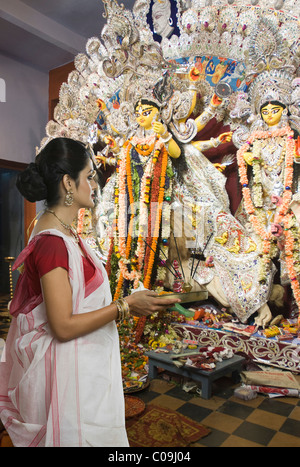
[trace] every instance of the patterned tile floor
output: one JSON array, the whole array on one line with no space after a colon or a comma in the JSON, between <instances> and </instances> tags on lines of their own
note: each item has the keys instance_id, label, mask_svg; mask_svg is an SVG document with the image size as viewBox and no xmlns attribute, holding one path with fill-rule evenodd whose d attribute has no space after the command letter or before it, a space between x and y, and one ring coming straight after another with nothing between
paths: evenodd
<instances>
[{"instance_id":1,"label":"patterned tile floor","mask_svg":"<svg viewBox=\"0 0 300 467\"><path fill-rule=\"evenodd\" d=\"M261 395L250 401L243 401L233 395L234 389L241 384L233 385L231 378L224 377L213 383L213 396L208 400L203 399L198 395L185 392L179 383L172 383L161 378L152 380L147 388L135 395L147 403L157 404L177 411L210 428L211 432L208 436L195 443L193 447L300 447L300 398L283 397L271 399L267 396ZM300 381L300 376L296 376Z\"/></svg>"},{"instance_id":2,"label":"patterned tile floor","mask_svg":"<svg viewBox=\"0 0 300 467\"><path fill-rule=\"evenodd\" d=\"M224 377L213 383L213 396L208 400L202 399L199 395L185 392L179 382L174 383L163 379L163 375L158 379L152 380L147 388L135 395L147 403L154 403L177 411L210 428L212 432L193 446L198 447L300 447L300 399L287 397L269 399L268 396L258 395L256 399L245 401L239 399L233 395L234 389L240 385L234 385L230 378ZM7 305L9 296L0 297L0 338L5 339L9 325L7 317ZM300 374L296 378L300 381Z\"/></svg>"}]
</instances>

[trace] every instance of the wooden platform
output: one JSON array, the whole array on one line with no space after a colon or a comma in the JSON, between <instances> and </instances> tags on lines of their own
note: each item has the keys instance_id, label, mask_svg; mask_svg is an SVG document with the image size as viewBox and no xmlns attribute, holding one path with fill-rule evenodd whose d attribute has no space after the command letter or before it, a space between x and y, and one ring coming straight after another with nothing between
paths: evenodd
<instances>
[{"instance_id":1,"label":"wooden platform","mask_svg":"<svg viewBox=\"0 0 300 467\"><path fill-rule=\"evenodd\" d=\"M201 394L204 399L209 399L212 394L212 383L224 376L231 373L235 383L239 378L239 373L242 369L242 365L245 359L243 357L236 355L229 359L216 363L216 368L212 370L208 371L196 368L185 366L179 368L175 366L173 357L176 355L168 352L168 354L162 353L157 353L153 351L145 352L149 359L149 380L157 378L158 374L158 368L161 368L184 377L188 378L201 383Z\"/></svg>"}]
</instances>

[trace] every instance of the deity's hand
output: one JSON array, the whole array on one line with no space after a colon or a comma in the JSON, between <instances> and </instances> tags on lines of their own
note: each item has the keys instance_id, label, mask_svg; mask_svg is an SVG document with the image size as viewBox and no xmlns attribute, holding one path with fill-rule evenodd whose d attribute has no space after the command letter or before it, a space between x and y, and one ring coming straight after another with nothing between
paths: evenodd
<instances>
[{"instance_id":1,"label":"deity's hand","mask_svg":"<svg viewBox=\"0 0 300 467\"><path fill-rule=\"evenodd\" d=\"M225 171L226 167L227 166L217 163L212 164L222 173Z\"/></svg>"},{"instance_id":2,"label":"deity's hand","mask_svg":"<svg viewBox=\"0 0 300 467\"><path fill-rule=\"evenodd\" d=\"M106 157L102 155L100 156L101 155L96 155L95 158L97 162L99 165L103 164L104 168L105 168L107 160L107 158Z\"/></svg>"},{"instance_id":3,"label":"deity's hand","mask_svg":"<svg viewBox=\"0 0 300 467\"><path fill-rule=\"evenodd\" d=\"M246 151L248 152L245 152L243 156L245 161L246 161L247 164L251 166L253 162L253 156L251 152L250 151Z\"/></svg>"},{"instance_id":4,"label":"deity's hand","mask_svg":"<svg viewBox=\"0 0 300 467\"><path fill-rule=\"evenodd\" d=\"M277 206L280 206L282 203L282 198L280 196L276 195L273 194L271 197L271 202Z\"/></svg>"},{"instance_id":5,"label":"deity's hand","mask_svg":"<svg viewBox=\"0 0 300 467\"><path fill-rule=\"evenodd\" d=\"M205 265L207 267L213 267L214 265L214 263L213 256L210 256L206 258Z\"/></svg>"},{"instance_id":6,"label":"deity's hand","mask_svg":"<svg viewBox=\"0 0 300 467\"><path fill-rule=\"evenodd\" d=\"M254 321L257 326L265 328L271 320L272 319L272 315L268 305L266 304L264 304L258 311L258 315L255 319Z\"/></svg>"},{"instance_id":7,"label":"deity's hand","mask_svg":"<svg viewBox=\"0 0 300 467\"><path fill-rule=\"evenodd\" d=\"M283 228L280 224L274 223L272 223L271 226L271 232L274 236L280 238L283 233Z\"/></svg>"},{"instance_id":8,"label":"deity's hand","mask_svg":"<svg viewBox=\"0 0 300 467\"><path fill-rule=\"evenodd\" d=\"M181 150L180 148L173 138L172 134L168 132L167 126L161 123L162 122L155 121L152 125L153 129L161 138L171 158L178 158L181 154Z\"/></svg>"},{"instance_id":9,"label":"deity's hand","mask_svg":"<svg viewBox=\"0 0 300 467\"><path fill-rule=\"evenodd\" d=\"M101 99L97 99L97 101L96 101L98 106L101 111L103 111L107 108L105 102Z\"/></svg>"},{"instance_id":10,"label":"deity's hand","mask_svg":"<svg viewBox=\"0 0 300 467\"><path fill-rule=\"evenodd\" d=\"M115 149L117 146L117 144L115 140L112 136L108 135L107 135L103 137L103 140L107 146L108 145L111 149Z\"/></svg>"},{"instance_id":11,"label":"deity's hand","mask_svg":"<svg viewBox=\"0 0 300 467\"><path fill-rule=\"evenodd\" d=\"M199 80L200 78L200 71L195 67L194 67L189 71L188 76L188 77L191 82L195 82Z\"/></svg>"},{"instance_id":12,"label":"deity's hand","mask_svg":"<svg viewBox=\"0 0 300 467\"><path fill-rule=\"evenodd\" d=\"M156 121L152 124L152 126L154 132L162 136L163 135L166 133L167 133L167 129L165 125L163 123Z\"/></svg>"},{"instance_id":13,"label":"deity's hand","mask_svg":"<svg viewBox=\"0 0 300 467\"><path fill-rule=\"evenodd\" d=\"M215 94L214 94L211 99L210 103L213 107L217 107L221 104L223 100Z\"/></svg>"},{"instance_id":14,"label":"deity's hand","mask_svg":"<svg viewBox=\"0 0 300 467\"><path fill-rule=\"evenodd\" d=\"M230 142L232 138L232 132L226 132L221 134L216 138L220 141L221 145L223 143Z\"/></svg>"}]
</instances>

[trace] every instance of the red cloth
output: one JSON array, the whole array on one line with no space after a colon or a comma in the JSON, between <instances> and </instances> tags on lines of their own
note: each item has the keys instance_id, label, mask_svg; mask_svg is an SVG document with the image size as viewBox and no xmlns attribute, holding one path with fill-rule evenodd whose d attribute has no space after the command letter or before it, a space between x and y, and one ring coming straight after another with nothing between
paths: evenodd
<instances>
[{"instance_id":1,"label":"red cloth","mask_svg":"<svg viewBox=\"0 0 300 467\"><path fill-rule=\"evenodd\" d=\"M47 273L58 267L62 267L68 271L68 253L64 241L61 237L50 235L45 235L40 238L36 244L32 254L27 257L24 263L28 275L29 283L32 287L33 292L37 295L41 292L40 278ZM87 258L83 256L83 263L85 282L86 286L93 277L95 273L95 267Z\"/></svg>"},{"instance_id":2,"label":"red cloth","mask_svg":"<svg viewBox=\"0 0 300 467\"><path fill-rule=\"evenodd\" d=\"M61 237L45 233L42 233L34 238L21 253L13 266L13 270L18 269L24 262L24 271L20 274L16 288L16 292L10 306L10 314L16 316L20 313L26 314L43 302L40 279L46 273L57 267L64 267L68 272L68 252L64 241ZM80 240L80 245L85 256L82 256L85 284L85 298L100 286L103 281L102 273L96 267L89 255L85 250L83 243Z\"/></svg>"},{"instance_id":3,"label":"red cloth","mask_svg":"<svg viewBox=\"0 0 300 467\"><path fill-rule=\"evenodd\" d=\"M230 202L231 213L234 215L241 201L242 197L241 187L239 179L237 160L227 168L224 175L226 176L226 188ZM196 140L204 141L208 140L212 137L216 137L225 132L231 131L231 130L229 125L223 126L223 122L217 122L214 117L197 135ZM223 157L230 154L232 155L236 155L237 149L231 140L230 142L224 143L220 145L216 148L212 148L204 152L204 155L213 163L221 163Z\"/></svg>"}]
</instances>

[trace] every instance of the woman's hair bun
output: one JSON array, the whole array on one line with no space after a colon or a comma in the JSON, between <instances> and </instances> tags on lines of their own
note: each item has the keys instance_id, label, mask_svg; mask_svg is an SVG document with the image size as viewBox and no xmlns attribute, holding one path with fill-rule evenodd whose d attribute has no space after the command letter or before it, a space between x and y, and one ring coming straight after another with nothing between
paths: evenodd
<instances>
[{"instance_id":1,"label":"woman's hair bun","mask_svg":"<svg viewBox=\"0 0 300 467\"><path fill-rule=\"evenodd\" d=\"M30 202L45 200L45 204L49 207L55 206L60 200L61 196L60 189L60 185L65 174L69 175L76 183L79 183L80 172L86 167L90 159L90 152L83 143L69 138L58 137L51 140L42 149L36 157L35 163L30 163L26 169L20 173L17 179L17 187L22 195Z\"/></svg>"},{"instance_id":2,"label":"woman's hair bun","mask_svg":"<svg viewBox=\"0 0 300 467\"><path fill-rule=\"evenodd\" d=\"M45 184L44 180L39 171L37 164L31 162L26 169L20 173L18 175L16 183L17 188L24 197L26 199L31 202L34 202L46 199L47 197L47 188Z\"/></svg>"}]
</instances>

